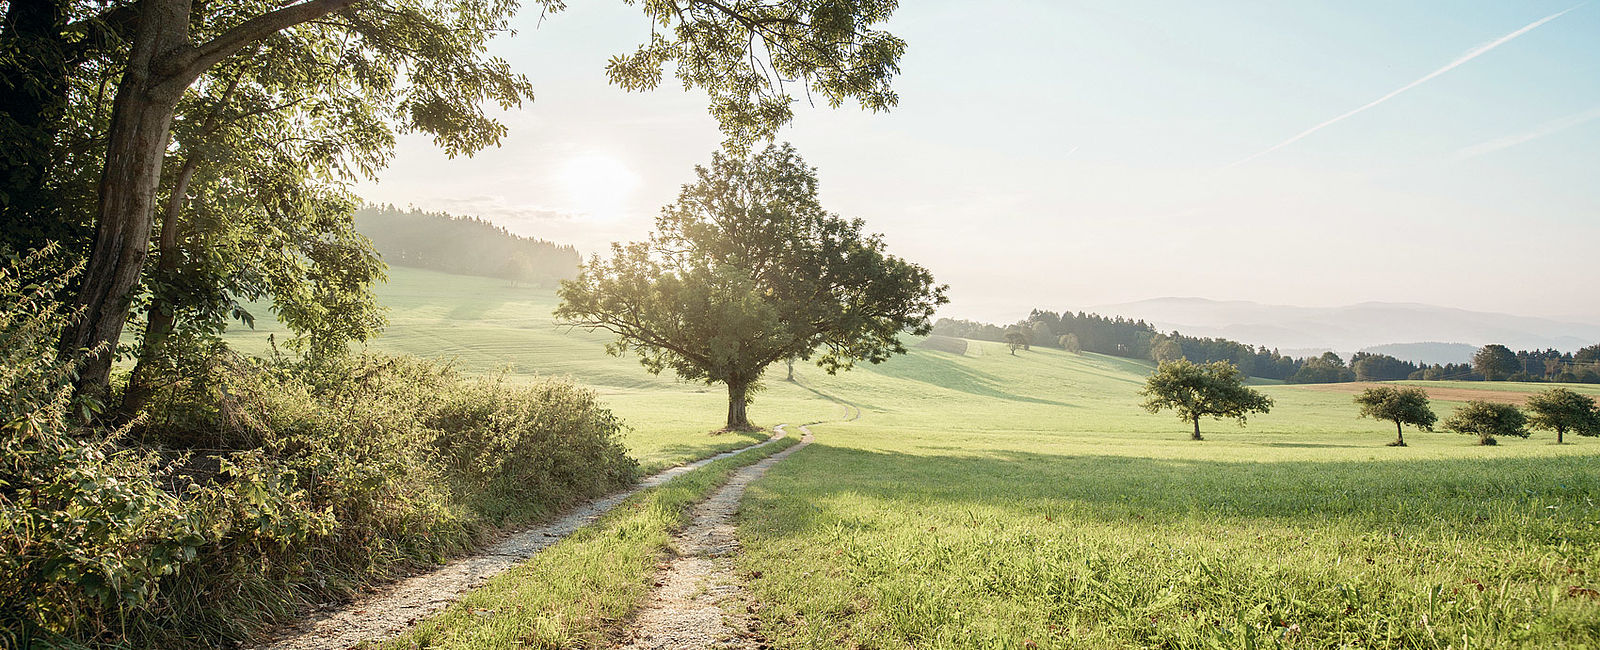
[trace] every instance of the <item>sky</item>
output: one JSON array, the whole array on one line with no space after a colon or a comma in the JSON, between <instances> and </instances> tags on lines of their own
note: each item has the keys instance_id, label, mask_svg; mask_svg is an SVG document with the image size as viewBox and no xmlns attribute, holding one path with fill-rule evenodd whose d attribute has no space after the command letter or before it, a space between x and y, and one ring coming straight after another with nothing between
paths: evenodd
<instances>
[{"instance_id":1,"label":"sky","mask_svg":"<svg viewBox=\"0 0 1600 650\"><path fill-rule=\"evenodd\" d=\"M888 113L800 104L793 124L778 134L818 169L824 207L884 233L891 252L922 264L951 289L943 316L1010 322L1034 307L1061 310L1173 295L1323 307L1371 301L1412 302L1600 323L1600 4L1552 1L1107 2L907 0L885 27L909 43L895 87L901 103ZM723 140L702 96L668 81L657 91L630 94L607 84L603 69L608 57L633 50L650 32L643 14L619 0L577 0L561 14L526 11L490 49L533 82L536 100L499 116L509 129L500 146L467 158L448 159L424 137L402 137L390 169L358 190L366 200L488 218L519 234L573 244L586 254L647 235L656 216Z\"/></svg>"}]
</instances>

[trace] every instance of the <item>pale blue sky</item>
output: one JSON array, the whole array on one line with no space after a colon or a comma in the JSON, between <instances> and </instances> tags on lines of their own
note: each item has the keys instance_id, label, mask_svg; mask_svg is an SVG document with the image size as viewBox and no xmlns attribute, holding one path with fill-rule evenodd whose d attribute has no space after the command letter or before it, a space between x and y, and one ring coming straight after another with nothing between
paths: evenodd
<instances>
[{"instance_id":1,"label":"pale blue sky","mask_svg":"<svg viewBox=\"0 0 1600 650\"><path fill-rule=\"evenodd\" d=\"M883 114L804 107L779 138L793 142L820 173L825 205L885 233L893 251L924 264L952 288L948 315L996 320L1021 318L1030 307L1076 308L1162 296L1193 296L1305 305L1409 301L1600 322L1596 264L1600 259L1600 5L1566 2L969 2L906 0L888 28L909 42L897 110ZM520 33L494 47L536 85L537 101L503 117L511 129L501 148L450 161L420 138L403 138L392 169L361 192L370 200L483 216L519 232L599 251L612 240L636 240L721 140L700 96L673 87L632 95L606 85L603 69L609 55L631 50L649 31L640 13L617 0L575 0L568 11L543 18L531 12L518 19ZM1274 150L1292 138L1452 65L1437 76Z\"/></svg>"}]
</instances>

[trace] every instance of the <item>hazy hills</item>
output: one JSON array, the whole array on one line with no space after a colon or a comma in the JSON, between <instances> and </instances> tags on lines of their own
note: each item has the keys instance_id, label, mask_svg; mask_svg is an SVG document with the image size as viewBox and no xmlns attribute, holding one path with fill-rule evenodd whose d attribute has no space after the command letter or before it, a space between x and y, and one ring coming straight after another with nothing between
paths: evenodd
<instances>
[{"instance_id":1,"label":"hazy hills","mask_svg":"<svg viewBox=\"0 0 1600 650\"><path fill-rule=\"evenodd\" d=\"M1408 360L1436 363L1466 361L1474 348L1489 343L1500 343L1515 349L1557 348L1568 352L1600 341L1600 325L1576 323L1498 313L1480 312L1424 304L1371 302L1335 307L1305 307L1248 302L1171 297L1092 307L1090 311L1145 320L1161 330L1176 330L1191 336L1221 337L1298 352L1331 349L1347 355L1358 350L1373 350Z\"/></svg>"}]
</instances>

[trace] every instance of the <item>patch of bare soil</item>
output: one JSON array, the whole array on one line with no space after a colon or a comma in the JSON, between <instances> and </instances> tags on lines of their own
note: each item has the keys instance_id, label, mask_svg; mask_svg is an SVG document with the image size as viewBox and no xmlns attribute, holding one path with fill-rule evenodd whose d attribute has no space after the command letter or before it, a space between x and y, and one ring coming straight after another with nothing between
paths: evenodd
<instances>
[{"instance_id":1,"label":"patch of bare soil","mask_svg":"<svg viewBox=\"0 0 1600 650\"><path fill-rule=\"evenodd\" d=\"M281 631L274 639L256 648L267 650L343 650L364 642L379 641L395 636L408 629L418 620L439 611L495 575L534 555L588 524L638 491L662 484L676 477L717 460L772 443L783 436L781 427L766 441L658 473L623 491L588 502L553 521L512 533L480 554L453 561L433 571L407 578L351 603L305 620L293 628Z\"/></svg>"},{"instance_id":2,"label":"patch of bare soil","mask_svg":"<svg viewBox=\"0 0 1600 650\"><path fill-rule=\"evenodd\" d=\"M1517 405L1522 405L1531 393L1524 392L1484 389L1476 389L1449 387L1423 387L1431 400L1463 402L1473 400L1478 400ZM1295 386L1303 389L1350 394L1359 393L1368 388L1387 385L1367 382L1349 382L1330 384L1307 384Z\"/></svg>"},{"instance_id":3,"label":"patch of bare soil","mask_svg":"<svg viewBox=\"0 0 1600 650\"><path fill-rule=\"evenodd\" d=\"M812 433L802 425L803 436L799 444L736 472L727 483L710 498L695 508L691 524L673 538L673 546L678 555L667 563L658 575L655 590L635 619L629 640L623 647L629 650L712 649L754 650L763 646L753 629L754 619L748 613L748 603L744 586L734 570L734 557L739 550L734 518L746 488L775 464L812 441Z\"/></svg>"}]
</instances>

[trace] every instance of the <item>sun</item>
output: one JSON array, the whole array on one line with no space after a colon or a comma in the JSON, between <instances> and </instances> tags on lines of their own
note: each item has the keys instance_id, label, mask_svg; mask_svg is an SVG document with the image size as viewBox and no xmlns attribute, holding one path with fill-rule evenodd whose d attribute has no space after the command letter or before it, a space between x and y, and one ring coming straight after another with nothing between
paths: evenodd
<instances>
[{"instance_id":1,"label":"sun","mask_svg":"<svg viewBox=\"0 0 1600 650\"><path fill-rule=\"evenodd\" d=\"M621 215L629 196L639 183L639 177L623 163L608 155L591 153L574 158L564 164L557 177L575 211L594 218L615 218Z\"/></svg>"}]
</instances>

